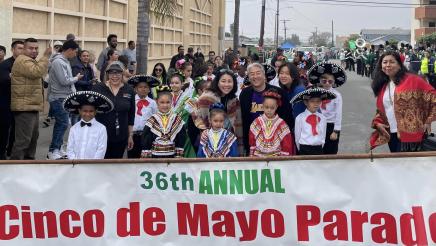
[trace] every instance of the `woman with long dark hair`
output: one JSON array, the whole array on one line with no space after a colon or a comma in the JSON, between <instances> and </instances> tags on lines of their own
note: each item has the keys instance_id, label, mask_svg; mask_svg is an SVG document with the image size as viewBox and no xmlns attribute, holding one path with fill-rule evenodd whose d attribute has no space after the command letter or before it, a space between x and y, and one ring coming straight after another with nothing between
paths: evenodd
<instances>
[{"instance_id":1,"label":"woman with long dark hair","mask_svg":"<svg viewBox=\"0 0 436 246\"><path fill-rule=\"evenodd\" d=\"M300 77L299 71L297 67L292 63L285 63L280 66L278 70L278 82L277 86L283 89L286 93L287 98L283 99L289 101L297 94L305 90L304 84ZM294 119L301 113L305 111L306 108L303 102L300 102L293 105L293 115Z\"/></svg>"},{"instance_id":2,"label":"woman with long dark hair","mask_svg":"<svg viewBox=\"0 0 436 246\"><path fill-rule=\"evenodd\" d=\"M152 76L156 77L160 82L160 85L167 85L167 72L165 67L163 63L156 63L153 69Z\"/></svg>"},{"instance_id":3,"label":"woman with long dark hair","mask_svg":"<svg viewBox=\"0 0 436 246\"><path fill-rule=\"evenodd\" d=\"M167 72L164 64L162 63L156 63L154 67L152 72L152 76L156 77L159 81L161 86L162 85L168 85L167 76ZM156 88L158 87L154 87L151 91L152 98L157 98L157 93Z\"/></svg>"},{"instance_id":4,"label":"woman with long dark hair","mask_svg":"<svg viewBox=\"0 0 436 246\"><path fill-rule=\"evenodd\" d=\"M237 88L237 82L236 77L232 71L224 69L219 72L212 82L209 89L198 98L196 110L192 114L192 121L195 127L189 126L190 135L198 136L198 132L210 128L209 115L209 107L215 103L222 103L227 114L227 117L224 124L224 128L234 133L238 139L239 153L243 153L242 128L242 124L240 103L238 97L236 96Z\"/></svg>"},{"instance_id":5,"label":"woman with long dark hair","mask_svg":"<svg viewBox=\"0 0 436 246\"><path fill-rule=\"evenodd\" d=\"M391 153L392 152L420 151L424 135L431 132L431 123L436 120L436 92L434 88L419 76L409 73L403 64L399 53L392 51L386 51L380 58L377 63L374 80L372 84L372 88L377 100L377 113L372 123L372 127L377 130L372 135L370 141L371 149L388 142Z\"/></svg>"}]
</instances>

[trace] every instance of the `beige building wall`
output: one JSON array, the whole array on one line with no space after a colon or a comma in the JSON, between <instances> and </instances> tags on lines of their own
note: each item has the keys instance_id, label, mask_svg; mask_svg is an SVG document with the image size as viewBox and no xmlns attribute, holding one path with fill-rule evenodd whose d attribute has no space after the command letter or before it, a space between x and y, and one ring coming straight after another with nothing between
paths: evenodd
<instances>
[{"instance_id":1,"label":"beige building wall","mask_svg":"<svg viewBox=\"0 0 436 246\"><path fill-rule=\"evenodd\" d=\"M56 40L65 40L67 33L73 33L83 49L94 51L97 56L106 46L106 38L108 34L113 33L118 35L118 49L126 48L128 40L136 40L137 28L137 0L0 0L0 16L2 20L0 27L0 44L9 46L13 40L22 39L33 37L40 40L40 49L43 50ZM172 56L177 53L177 46L182 45L196 49L200 47L206 55L209 50L213 50L219 54L222 50L222 43L225 20L225 0L178 0L178 9L175 16L166 18L164 23L158 23L152 14L150 35L149 62L149 72L157 61L168 65Z\"/></svg>"}]
</instances>

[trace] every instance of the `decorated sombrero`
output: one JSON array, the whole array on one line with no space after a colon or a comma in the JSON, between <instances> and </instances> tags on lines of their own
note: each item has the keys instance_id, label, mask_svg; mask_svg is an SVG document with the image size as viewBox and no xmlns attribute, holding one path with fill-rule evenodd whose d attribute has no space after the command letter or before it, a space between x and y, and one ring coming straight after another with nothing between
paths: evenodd
<instances>
[{"instance_id":1,"label":"decorated sombrero","mask_svg":"<svg viewBox=\"0 0 436 246\"><path fill-rule=\"evenodd\" d=\"M105 96L99 93L92 91L79 91L69 95L64 101L63 106L65 110L71 113L78 114L81 106L86 105L90 105L95 106L97 113L107 113L113 110L114 106L111 100Z\"/></svg>"},{"instance_id":2,"label":"decorated sombrero","mask_svg":"<svg viewBox=\"0 0 436 246\"><path fill-rule=\"evenodd\" d=\"M335 79L335 83L334 83L333 87L337 87L341 86L346 82L347 78L345 71L342 67L336 64L329 62L321 62L323 63L316 64L310 68L308 72L307 71L309 81L313 84L319 84L320 82L320 77L324 74L328 73L333 75Z\"/></svg>"},{"instance_id":3,"label":"decorated sombrero","mask_svg":"<svg viewBox=\"0 0 436 246\"><path fill-rule=\"evenodd\" d=\"M132 85L135 86L140 83L143 82L147 83L149 86L150 87L155 87L161 84L160 83L160 82L156 77L147 75L139 74L141 75L136 75L129 78L127 82Z\"/></svg>"},{"instance_id":4,"label":"decorated sombrero","mask_svg":"<svg viewBox=\"0 0 436 246\"><path fill-rule=\"evenodd\" d=\"M301 101L306 100L313 98L321 98L321 100L331 100L336 98L336 96L333 92L320 88L311 88L299 93L292 98L290 102L293 104L297 103Z\"/></svg>"},{"instance_id":5,"label":"decorated sombrero","mask_svg":"<svg viewBox=\"0 0 436 246\"><path fill-rule=\"evenodd\" d=\"M267 81L268 82L272 81L276 76L276 73L275 68L268 64L264 64L263 67L264 65L265 74Z\"/></svg>"}]
</instances>

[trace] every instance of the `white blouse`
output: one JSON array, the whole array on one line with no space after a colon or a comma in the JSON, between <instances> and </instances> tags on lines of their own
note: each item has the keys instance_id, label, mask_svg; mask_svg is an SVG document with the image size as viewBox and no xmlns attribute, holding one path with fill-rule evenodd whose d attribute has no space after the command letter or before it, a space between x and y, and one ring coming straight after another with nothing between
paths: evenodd
<instances>
[{"instance_id":1,"label":"white blouse","mask_svg":"<svg viewBox=\"0 0 436 246\"><path fill-rule=\"evenodd\" d=\"M394 106L394 94L396 86L393 81L390 81L384 93L383 98L383 104L390 128L390 133L396 133L397 131L397 123L395 115Z\"/></svg>"},{"instance_id":2,"label":"white blouse","mask_svg":"<svg viewBox=\"0 0 436 246\"><path fill-rule=\"evenodd\" d=\"M333 92L336 96L336 98L327 103L324 102L323 105L325 107L321 107L321 111L324 116L326 117L327 123L334 123L334 130L339 131L341 130L342 116L342 107L343 103L341 94L335 89L333 88L332 87L329 91Z\"/></svg>"}]
</instances>

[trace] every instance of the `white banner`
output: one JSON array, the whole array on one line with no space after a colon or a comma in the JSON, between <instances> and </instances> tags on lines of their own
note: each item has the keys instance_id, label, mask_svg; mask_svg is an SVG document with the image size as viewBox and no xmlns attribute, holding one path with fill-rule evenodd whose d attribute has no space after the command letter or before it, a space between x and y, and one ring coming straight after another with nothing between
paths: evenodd
<instances>
[{"instance_id":1,"label":"white banner","mask_svg":"<svg viewBox=\"0 0 436 246\"><path fill-rule=\"evenodd\" d=\"M101 164L63 165L0 165L0 245L11 246L100 246L189 245L193 246L234 245L397 245L435 245L436 238L436 157L376 159L372 162L366 159L309 161L241 162L183 164Z\"/></svg>"}]
</instances>

